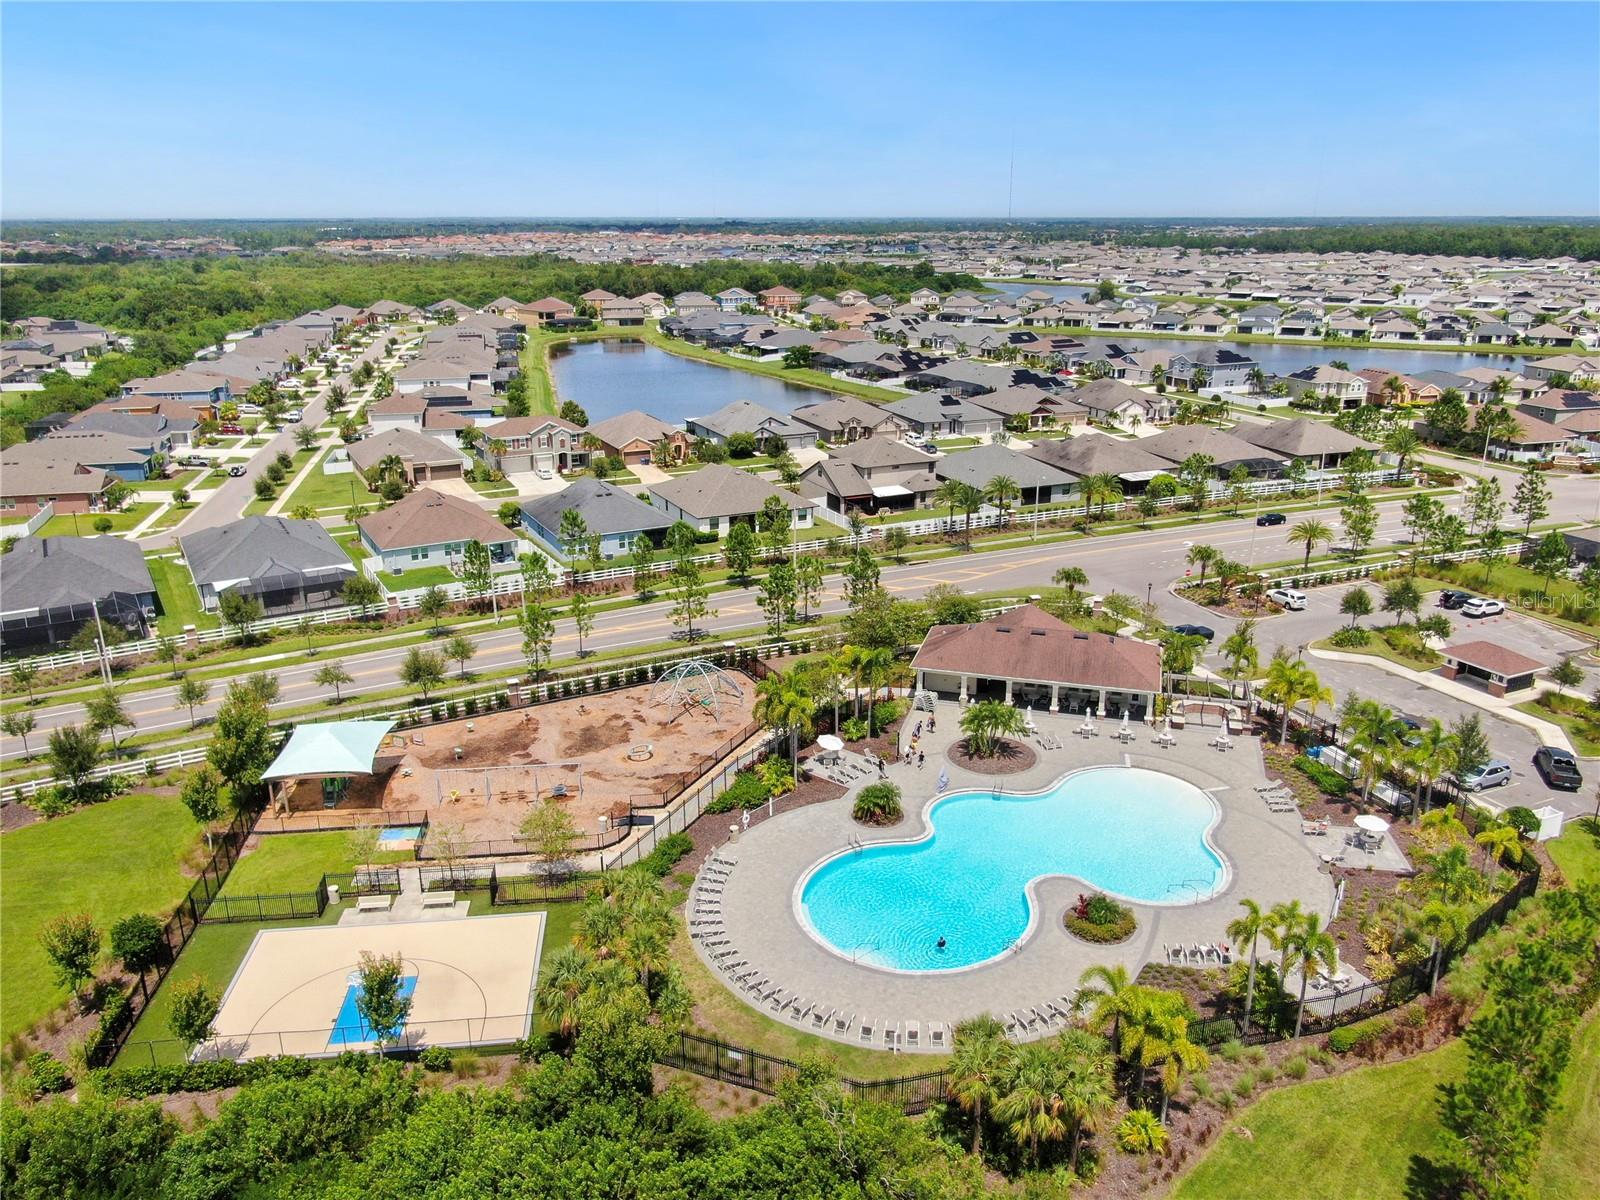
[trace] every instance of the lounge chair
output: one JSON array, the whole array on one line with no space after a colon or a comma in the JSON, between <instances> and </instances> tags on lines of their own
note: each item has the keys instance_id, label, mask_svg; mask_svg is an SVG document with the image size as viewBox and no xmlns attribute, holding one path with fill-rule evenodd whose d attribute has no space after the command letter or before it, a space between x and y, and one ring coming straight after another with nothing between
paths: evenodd
<instances>
[{"instance_id":1,"label":"lounge chair","mask_svg":"<svg viewBox=\"0 0 1600 1200\"><path fill-rule=\"evenodd\" d=\"M919 1021L907 1021L903 1027L902 1044L907 1050L919 1049L921 1045L921 1026Z\"/></svg>"},{"instance_id":2,"label":"lounge chair","mask_svg":"<svg viewBox=\"0 0 1600 1200\"><path fill-rule=\"evenodd\" d=\"M886 1024L882 1025L882 1040L884 1047L893 1050L898 1049L898 1036L896 1027Z\"/></svg>"},{"instance_id":3,"label":"lounge chair","mask_svg":"<svg viewBox=\"0 0 1600 1200\"><path fill-rule=\"evenodd\" d=\"M784 988L780 987L771 992L765 999L768 1007L773 1011L781 1014L787 1006L787 992Z\"/></svg>"},{"instance_id":4,"label":"lounge chair","mask_svg":"<svg viewBox=\"0 0 1600 1200\"><path fill-rule=\"evenodd\" d=\"M751 968L740 972L740 973L734 976L734 981L742 987L751 979L760 973L758 968Z\"/></svg>"},{"instance_id":5,"label":"lounge chair","mask_svg":"<svg viewBox=\"0 0 1600 1200\"><path fill-rule=\"evenodd\" d=\"M854 1013L846 1015L841 1012L835 1012L833 1016L834 1035L842 1037L846 1035L855 1022L855 1017Z\"/></svg>"},{"instance_id":6,"label":"lounge chair","mask_svg":"<svg viewBox=\"0 0 1600 1200\"><path fill-rule=\"evenodd\" d=\"M716 964L718 969L730 974L743 968L749 965L747 959L740 958L733 961L723 961Z\"/></svg>"},{"instance_id":7,"label":"lounge chair","mask_svg":"<svg viewBox=\"0 0 1600 1200\"><path fill-rule=\"evenodd\" d=\"M875 1040L875 1032L878 1024L870 1019L862 1019L859 1029L859 1040L870 1045Z\"/></svg>"},{"instance_id":8,"label":"lounge chair","mask_svg":"<svg viewBox=\"0 0 1600 1200\"><path fill-rule=\"evenodd\" d=\"M811 1013L815 1006L812 1002L806 1001L797 995L790 1002L789 1006L792 1011L793 1019L798 1023L802 1023Z\"/></svg>"},{"instance_id":9,"label":"lounge chair","mask_svg":"<svg viewBox=\"0 0 1600 1200\"><path fill-rule=\"evenodd\" d=\"M1003 1024L1008 1037L1015 1038L1024 1028L1016 1012L1009 1012L1004 1017Z\"/></svg>"},{"instance_id":10,"label":"lounge chair","mask_svg":"<svg viewBox=\"0 0 1600 1200\"><path fill-rule=\"evenodd\" d=\"M1070 1022L1071 1017L1069 1011L1054 1001L1047 1001L1045 1005L1046 1009L1055 1017L1059 1019L1064 1023Z\"/></svg>"},{"instance_id":11,"label":"lounge chair","mask_svg":"<svg viewBox=\"0 0 1600 1200\"><path fill-rule=\"evenodd\" d=\"M759 995L763 993L770 981L770 977L760 976L758 978L753 977L742 984L744 990L753 995Z\"/></svg>"},{"instance_id":12,"label":"lounge chair","mask_svg":"<svg viewBox=\"0 0 1600 1200\"><path fill-rule=\"evenodd\" d=\"M946 1027L943 1023L930 1021L928 1025L928 1042L931 1049L943 1050L948 1048L947 1034Z\"/></svg>"}]
</instances>

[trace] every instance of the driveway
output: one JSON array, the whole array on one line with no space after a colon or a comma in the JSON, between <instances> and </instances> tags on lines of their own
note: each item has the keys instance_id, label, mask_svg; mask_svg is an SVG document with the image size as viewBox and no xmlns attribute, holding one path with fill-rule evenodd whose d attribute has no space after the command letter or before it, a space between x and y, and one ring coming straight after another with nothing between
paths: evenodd
<instances>
[{"instance_id":1,"label":"driveway","mask_svg":"<svg viewBox=\"0 0 1600 1200\"><path fill-rule=\"evenodd\" d=\"M548 479L541 478L537 472L512 472L505 477L515 488L519 499L548 495L561 491L567 486L567 481L557 474Z\"/></svg>"}]
</instances>

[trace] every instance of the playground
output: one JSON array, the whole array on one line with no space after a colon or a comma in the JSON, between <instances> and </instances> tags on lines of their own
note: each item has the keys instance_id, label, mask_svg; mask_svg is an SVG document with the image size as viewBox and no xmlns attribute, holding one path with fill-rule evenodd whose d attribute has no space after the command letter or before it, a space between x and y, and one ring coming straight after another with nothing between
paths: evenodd
<instances>
[{"instance_id":1,"label":"playground","mask_svg":"<svg viewBox=\"0 0 1600 1200\"><path fill-rule=\"evenodd\" d=\"M589 836L626 817L631 807L655 807L706 770L748 734L753 718L754 684L746 675L711 668L625 689L492 712L387 735L377 752L372 776L352 778L336 803L337 810L405 813L426 812L436 839L441 826L457 827L466 842L510 841L534 804L550 799L565 806L579 831ZM307 779L286 796L290 824L302 818L309 827L328 808L321 783Z\"/></svg>"}]
</instances>

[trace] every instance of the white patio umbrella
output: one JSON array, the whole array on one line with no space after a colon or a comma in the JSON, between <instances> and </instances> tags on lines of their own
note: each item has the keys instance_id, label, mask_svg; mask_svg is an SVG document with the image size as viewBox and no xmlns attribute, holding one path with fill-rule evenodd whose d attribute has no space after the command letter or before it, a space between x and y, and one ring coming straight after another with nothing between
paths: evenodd
<instances>
[{"instance_id":1,"label":"white patio umbrella","mask_svg":"<svg viewBox=\"0 0 1600 1200\"><path fill-rule=\"evenodd\" d=\"M827 756L836 758L843 748L844 744L840 738L831 734L823 734L818 737L817 742L819 749Z\"/></svg>"},{"instance_id":2,"label":"white patio umbrella","mask_svg":"<svg viewBox=\"0 0 1600 1200\"><path fill-rule=\"evenodd\" d=\"M1362 814L1355 817L1354 822L1356 826L1366 832L1377 834L1385 834L1389 828L1389 823L1381 817L1369 814Z\"/></svg>"}]
</instances>

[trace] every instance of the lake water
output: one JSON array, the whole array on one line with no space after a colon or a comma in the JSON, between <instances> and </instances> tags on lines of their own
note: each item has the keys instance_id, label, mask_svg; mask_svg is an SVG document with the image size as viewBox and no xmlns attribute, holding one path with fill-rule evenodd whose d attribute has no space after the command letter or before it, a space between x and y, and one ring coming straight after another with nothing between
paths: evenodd
<instances>
[{"instance_id":1,"label":"lake water","mask_svg":"<svg viewBox=\"0 0 1600 1200\"><path fill-rule=\"evenodd\" d=\"M708 415L733 402L744 399L781 413L826 399L830 394L737 369L707 364L664 351L641 341L606 339L550 348L551 373L559 401L575 400L595 422L628 410L641 409L667 422L682 425L688 418Z\"/></svg>"},{"instance_id":2,"label":"lake water","mask_svg":"<svg viewBox=\"0 0 1600 1200\"><path fill-rule=\"evenodd\" d=\"M1012 297L1019 297L1033 291L1039 291L1049 294L1054 302L1082 299L1094 289L1082 286L1039 283L1012 283L985 281L984 287L990 291L1003 293Z\"/></svg>"}]
</instances>

